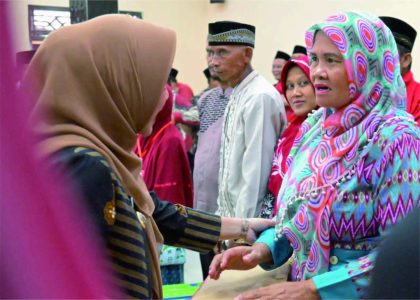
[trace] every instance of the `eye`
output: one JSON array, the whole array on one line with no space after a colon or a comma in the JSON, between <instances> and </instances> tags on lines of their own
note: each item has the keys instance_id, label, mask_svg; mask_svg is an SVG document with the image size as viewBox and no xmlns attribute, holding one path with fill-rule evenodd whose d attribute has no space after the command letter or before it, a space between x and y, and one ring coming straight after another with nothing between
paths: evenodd
<instances>
[{"instance_id":1,"label":"eye","mask_svg":"<svg viewBox=\"0 0 420 300\"><path fill-rule=\"evenodd\" d=\"M311 55L309 59L310 65L315 64L318 62L318 57L315 55Z\"/></svg>"},{"instance_id":2,"label":"eye","mask_svg":"<svg viewBox=\"0 0 420 300\"><path fill-rule=\"evenodd\" d=\"M300 87L304 87L308 85L309 83L309 81L307 80L302 80L304 81L300 81L299 84Z\"/></svg>"},{"instance_id":3,"label":"eye","mask_svg":"<svg viewBox=\"0 0 420 300\"><path fill-rule=\"evenodd\" d=\"M293 90L294 89L294 85L290 83L287 83L286 86L286 90Z\"/></svg>"},{"instance_id":4,"label":"eye","mask_svg":"<svg viewBox=\"0 0 420 300\"><path fill-rule=\"evenodd\" d=\"M330 57L329 57L326 59L327 63L331 64L337 62L334 58Z\"/></svg>"},{"instance_id":5,"label":"eye","mask_svg":"<svg viewBox=\"0 0 420 300\"><path fill-rule=\"evenodd\" d=\"M223 49L221 49L218 54L220 57L223 57L227 55L228 54L227 50Z\"/></svg>"}]
</instances>

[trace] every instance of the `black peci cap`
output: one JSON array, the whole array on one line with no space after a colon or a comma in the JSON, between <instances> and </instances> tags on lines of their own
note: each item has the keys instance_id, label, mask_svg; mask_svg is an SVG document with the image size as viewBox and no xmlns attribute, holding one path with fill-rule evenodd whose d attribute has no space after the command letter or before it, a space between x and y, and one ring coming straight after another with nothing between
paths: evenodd
<instances>
[{"instance_id":1,"label":"black peci cap","mask_svg":"<svg viewBox=\"0 0 420 300\"><path fill-rule=\"evenodd\" d=\"M277 52L274 59L281 59L288 60L290 59L290 55L282 51L277 51Z\"/></svg>"},{"instance_id":2,"label":"black peci cap","mask_svg":"<svg viewBox=\"0 0 420 300\"><path fill-rule=\"evenodd\" d=\"M413 48L417 33L415 29L404 21L393 17L383 16L379 17L392 32L396 41L396 43L406 48L411 52Z\"/></svg>"},{"instance_id":3,"label":"black peci cap","mask_svg":"<svg viewBox=\"0 0 420 300\"><path fill-rule=\"evenodd\" d=\"M178 72L178 70L174 68L171 68L169 76L171 78L176 79Z\"/></svg>"},{"instance_id":4,"label":"black peci cap","mask_svg":"<svg viewBox=\"0 0 420 300\"><path fill-rule=\"evenodd\" d=\"M220 22L210 23L208 27L209 31L208 38L208 43L210 46L225 45L243 45L253 47L255 46L255 27L251 25L230 21L218 21Z\"/></svg>"},{"instance_id":5,"label":"black peci cap","mask_svg":"<svg viewBox=\"0 0 420 300\"><path fill-rule=\"evenodd\" d=\"M306 47L299 45L295 45L293 50L292 54L300 53L301 54L307 55Z\"/></svg>"}]
</instances>

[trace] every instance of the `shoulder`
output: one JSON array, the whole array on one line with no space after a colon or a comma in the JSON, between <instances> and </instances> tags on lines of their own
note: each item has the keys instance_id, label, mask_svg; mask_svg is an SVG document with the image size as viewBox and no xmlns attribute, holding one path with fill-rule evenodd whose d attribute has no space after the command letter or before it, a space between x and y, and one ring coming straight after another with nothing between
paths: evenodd
<instances>
[{"instance_id":1,"label":"shoulder","mask_svg":"<svg viewBox=\"0 0 420 300\"><path fill-rule=\"evenodd\" d=\"M257 76L255 79L255 84L256 90L260 91L260 92L274 97L275 96L280 96L279 93L272 84L265 79L262 75L257 75Z\"/></svg>"},{"instance_id":2,"label":"shoulder","mask_svg":"<svg viewBox=\"0 0 420 300\"><path fill-rule=\"evenodd\" d=\"M180 132L176 127L177 126L170 126L165 130L166 132L165 133L159 141L157 145L158 149L159 148L158 152L168 151L172 151L177 148L182 147L184 144L184 140Z\"/></svg>"},{"instance_id":3,"label":"shoulder","mask_svg":"<svg viewBox=\"0 0 420 300\"><path fill-rule=\"evenodd\" d=\"M370 141L371 145L368 150L367 156L376 161L377 164L376 169L377 171L382 170L387 166L393 165L397 166L409 164L410 161L418 160L418 152L420 148L420 129L411 119L403 117L394 117L387 120L380 125L376 133Z\"/></svg>"},{"instance_id":4,"label":"shoulder","mask_svg":"<svg viewBox=\"0 0 420 300\"><path fill-rule=\"evenodd\" d=\"M217 87L216 88L210 89L202 93L198 101L198 104L199 108L205 106L209 99L213 99L214 98L220 93L221 89L222 88Z\"/></svg>"},{"instance_id":5,"label":"shoulder","mask_svg":"<svg viewBox=\"0 0 420 300\"><path fill-rule=\"evenodd\" d=\"M183 144L184 142L182 135L179 130L176 126L169 126L166 133L164 136L164 140L163 142L164 144L173 143L173 144L167 146L172 147L178 144Z\"/></svg>"},{"instance_id":6,"label":"shoulder","mask_svg":"<svg viewBox=\"0 0 420 300\"><path fill-rule=\"evenodd\" d=\"M280 96L275 90L274 94L269 91L263 89L259 89L246 94L241 102L247 110L253 109L251 110L261 109L266 110L270 110L274 113L278 113L281 111L282 103Z\"/></svg>"},{"instance_id":7,"label":"shoulder","mask_svg":"<svg viewBox=\"0 0 420 300\"><path fill-rule=\"evenodd\" d=\"M420 129L412 118L405 115L402 115L387 119L384 123L380 125L377 135L376 139L384 141L388 145L396 143L402 140L406 140L419 141L420 137Z\"/></svg>"},{"instance_id":8,"label":"shoulder","mask_svg":"<svg viewBox=\"0 0 420 300\"><path fill-rule=\"evenodd\" d=\"M69 147L59 151L54 155L55 161L60 161L66 165L66 166L74 168L75 167L82 168L80 169L92 168L99 171L103 171L110 172L110 168L105 158L97 151L82 147Z\"/></svg>"},{"instance_id":9,"label":"shoulder","mask_svg":"<svg viewBox=\"0 0 420 300\"><path fill-rule=\"evenodd\" d=\"M277 104L281 103L281 99L279 94L275 88L263 77L261 75L257 75L248 85L244 90L244 95L247 100L251 102L260 102L262 101L266 103L270 103L271 102Z\"/></svg>"},{"instance_id":10,"label":"shoulder","mask_svg":"<svg viewBox=\"0 0 420 300\"><path fill-rule=\"evenodd\" d=\"M97 152L86 148L78 147L69 147L58 152L52 157L51 162L53 167L59 170L61 169L63 173L84 187L88 186L91 187L97 187L110 193L112 193L112 170L103 156Z\"/></svg>"}]
</instances>

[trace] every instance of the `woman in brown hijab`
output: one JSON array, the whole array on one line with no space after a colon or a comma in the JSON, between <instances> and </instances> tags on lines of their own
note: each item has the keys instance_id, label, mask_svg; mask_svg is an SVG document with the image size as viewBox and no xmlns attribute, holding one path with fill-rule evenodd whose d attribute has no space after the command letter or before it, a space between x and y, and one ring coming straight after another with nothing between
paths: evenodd
<instances>
[{"instance_id":1,"label":"woman in brown hijab","mask_svg":"<svg viewBox=\"0 0 420 300\"><path fill-rule=\"evenodd\" d=\"M138 133L150 134L156 115L163 105L162 94L166 77L172 64L175 50L175 33L171 30L123 15L107 15L61 29L51 34L41 45L29 67L24 84L31 85L37 99L32 110L30 124L40 139L37 149L55 168L62 168L75 183L75 187L87 205L107 247L107 252L112 259L112 268L117 278L116 282L130 298L162 298L158 246L165 236L165 244L185 247L202 252L207 252L214 247L219 239L232 239L243 237L252 240L257 232L273 224L255 220L225 219L161 201L153 193L149 194L144 183L139 177L141 162L133 151Z\"/></svg>"}]
</instances>

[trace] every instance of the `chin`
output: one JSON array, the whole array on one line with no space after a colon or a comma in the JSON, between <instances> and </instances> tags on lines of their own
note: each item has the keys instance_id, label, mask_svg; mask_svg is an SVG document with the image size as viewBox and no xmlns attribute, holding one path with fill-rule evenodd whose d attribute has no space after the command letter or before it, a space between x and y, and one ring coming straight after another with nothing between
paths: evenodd
<instances>
[{"instance_id":1,"label":"chin","mask_svg":"<svg viewBox=\"0 0 420 300\"><path fill-rule=\"evenodd\" d=\"M322 97L317 96L316 99L316 103L318 106L326 108L332 107L336 106L334 104L334 101L331 101L331 100L321 96Z\"/></svg>"},{"instance_id":2,"label":"chin","mask_svg":"<svg viewBox=\"0 0 420 300\"><path fill-rule=\"evenodd\" d=\"M146 137L150 136L152 132L152 128L146 127L148 128L144 128L140 133L142 136Z\"/></svg>"}]
</instances>

